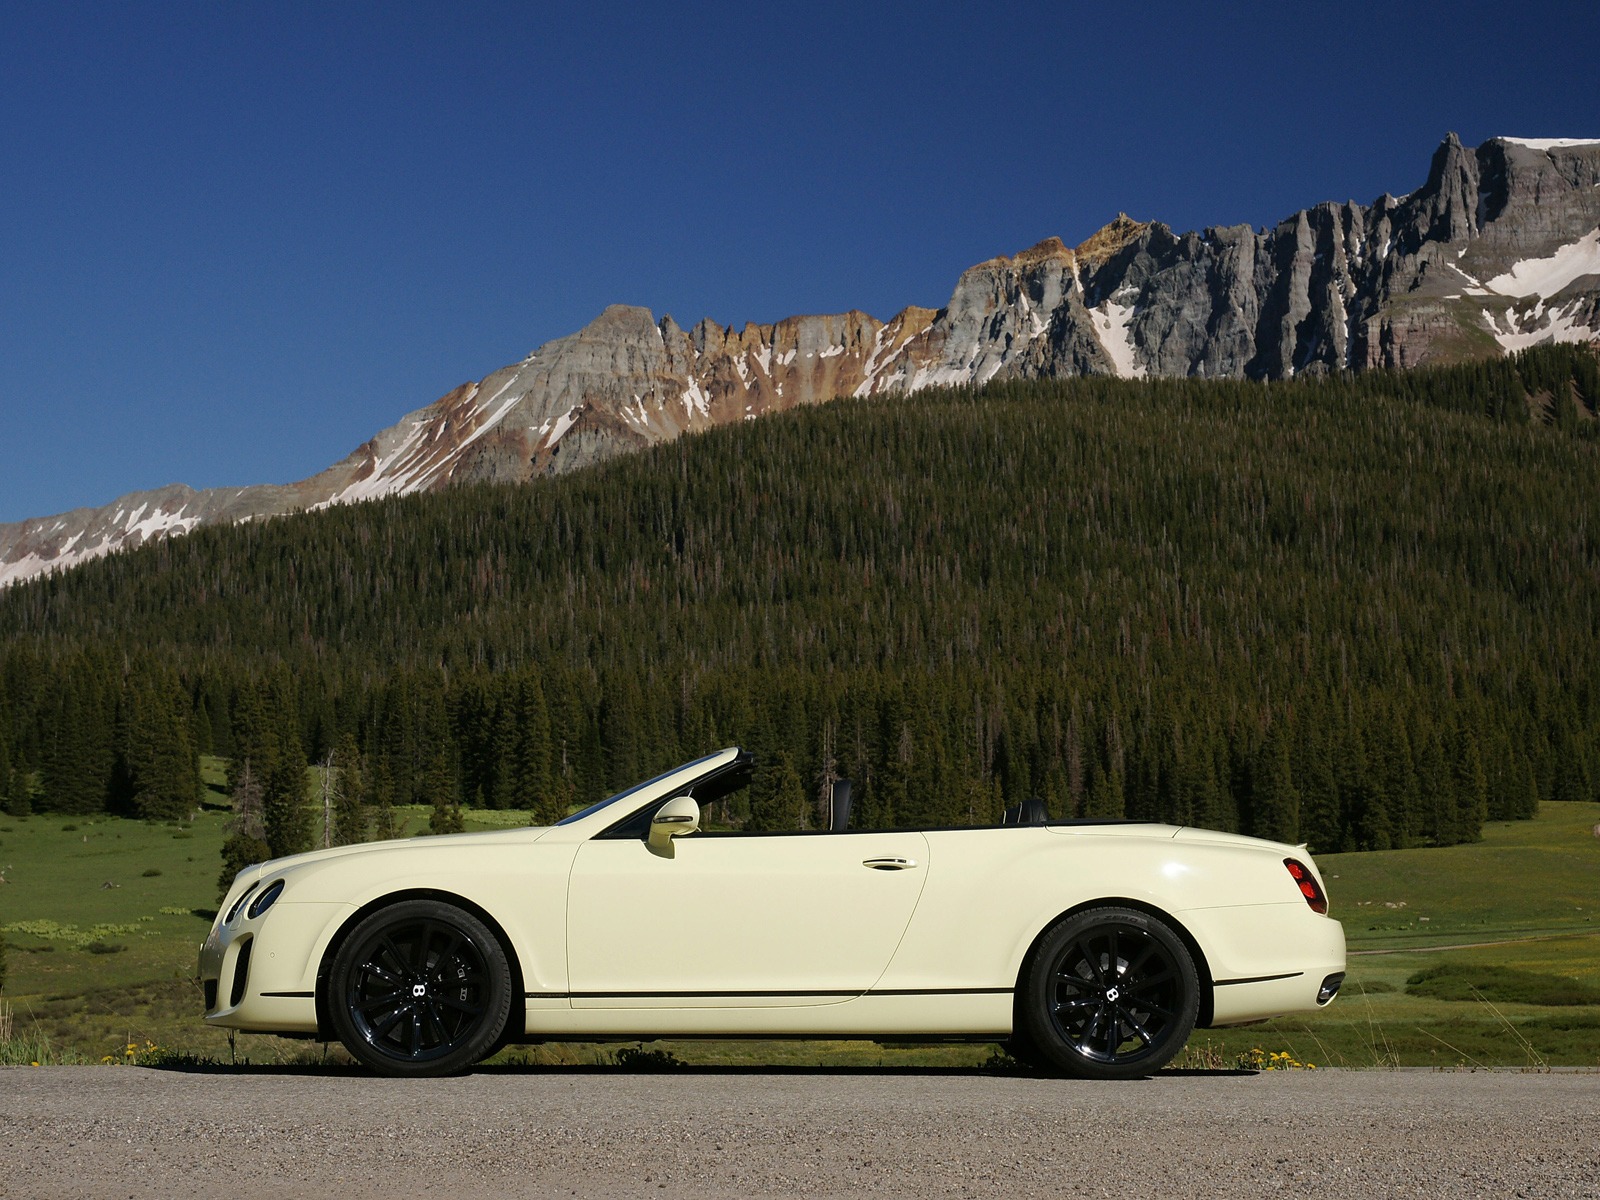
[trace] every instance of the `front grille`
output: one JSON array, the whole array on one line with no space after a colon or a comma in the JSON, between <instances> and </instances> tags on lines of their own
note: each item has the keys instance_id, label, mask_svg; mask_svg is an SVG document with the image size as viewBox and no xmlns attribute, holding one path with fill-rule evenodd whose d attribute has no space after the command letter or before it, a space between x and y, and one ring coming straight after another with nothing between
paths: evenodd
<instances>
[{"instance_id":1,"label":"front grille","mask_svg":"<svg viewBox=\"0 0 1600 1200\"><path fill-rule=\"evenodd\" d=\"M205 1011L208 1013L214 1011L217 1005L218 981L213 979L207 979L203 983Z\"/></svg>"},{"instance_id":2,"label":"front grille","mask_svg":"<svg viewBox=\"0 0 1600 1200\"><path fill-rule=\"evenodd\" d=\"M230 1006L237 1006L245 996L253 939L244 941L240 947L236 960L230 996Z\"/></svg>"}]
</instances>

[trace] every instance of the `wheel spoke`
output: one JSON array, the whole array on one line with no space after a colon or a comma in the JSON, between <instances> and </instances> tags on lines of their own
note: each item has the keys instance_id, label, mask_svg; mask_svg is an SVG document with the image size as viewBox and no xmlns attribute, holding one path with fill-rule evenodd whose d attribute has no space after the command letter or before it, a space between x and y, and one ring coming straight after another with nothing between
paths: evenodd
<instances>
[{"instance_id":1,"label":"wheel spoke","mask_svg":"<svg viewBox=\"0 0 1600 1200\"><path fill-rule=\"evenodd\" d=\"M397 980L409 974L407 959L389 935L385 933L374 953L372 961L369 965L376 966L378 953L387 953L394 965L398 969L398 973L390 973L390 978Z\"/></svg>"},{"instance_id":2,"label":"wheel spoke","mask_svg":"<svg viewBox=\"0 0 1600 1200\"><path fill-rule=\"evenodd\" d=\"M1146 989L1156 984L1163 983L1175 977L1169 966L1155 974L1138 979L1131 983L1129 987L1142 993Z\"/></svg>"},{"instance_id":3,"label":"wheel spoke","mask_svg":"<svg viewBox=\"0 0 1600 1200\"><path fill-rule=\"evenodd\" d=\"M428 1022L437 1032L437 1036L434 1040L433 1047L447 1046L452 1040L451 1032L446 1026L439 1013L437 1001L430 999L424 1010Z\"/></svg>"},{"instance_id":4,"label":"wheel spoke","mask_svg":"<svg viewBox=\"0 0 1600 1200\"><path fill-rule=\"evenodd\" d=\"M1094 1006L1099 1003L1098 999L1093 997L1083 997L1056 1001L1054 1005L1055 1011L1059 1012L1069 1009L1077 1010Z\"/></svg>"},{"instance_id":5,"label":"wheel spoke","mask_svg":"<svg viewBox=\"0 0 1600 1200\"><path fill-rule=\"evenodd\" d=\"M364 997L356 1002L356 1007L363 1012L367 1012L395 1006L407 996L403 990L398 989L380 996Z\"/></svg>"},{"instance_id":6,"label":"wheel spoke","mask_svg":"<svg viewBox=\"0 0 1600 1200\"><path fill-rule=\"evenodd\" d=\"M1122 1007L1120 1012L1131 1033L1147 1046L1154 1044L1154 1039L1146 1029L1144 1025L1139 1022L1131 1012Z\"/></svg>"},{"instance_id":7,"label":"wheel spoke","mask_svg":"<svg viewBox=\"0 0 1600 1200\"><path fill-rule=\"evenodd\" d=\"M409 1005L401 1005L393 1010L385 1020L371 1025L372 1034L374 1039L382 1039L408 1014Z\"/></svg>"},{"instance_id":8,"label":"wheel spoke","mask_svg":"<svg viewBox=\"0 0 1600 1200\"><path fill-rule=\"evenodd\" d=\"M417 975L426 974L429 964L429 948L435 928L432 922L423 922L418 925L413 957L412 968Z\"/></svg>"},{"instance_id":9,"label":"wheel spoke","mask_svg":"<svg viewBox=\"0 0 1600 1200\"><path fill-rule=\"evenodd\" d=\"M1146 941L1138 956L1129 962L1126 973L1127 977L1133 977L1148 959L1153 955L1157 953L1158 947L1154 941Z\"/></svg>"},{"instance_id":10,"label":"wheel spoke","mask_svg":"<svg viewBox=\"0 0 1600 1200\"><path fill-rule=\"evenodd\" d=\"M1120 1023L1115 1008L1109 1008L1102 1014L1106 1018L1104 1027L1105 1041L1105 1053L1108 1058L1115 1058L1117 1050L1122 1039Z\"/></svg>"},{"instance_id":11,"label":"wheel spoke","mask_svg":"<svg viewBox=\"0 0 1600 1200\"><path fill-rule=\"evenodd\" d=\"M436 998L436 1003L470 1016L482 1015L484 1008L480 1005L473 1005L453 998L447 995L442 995Z\"/></svg>"},{"instance_id":12,"label":"wheel spoke","mask_svg":"<svg viewBox=\"0 0 1600 1200\"><path fill-rule=\"evenodd\" d=\"M446 929L448 941L436 960L439 964L448 964L455 956L456 948L462 944L465 939L459 931L452 929Z\"/></svg>"},{"instance_id":13,"label":"wheel spoke","mask_svg":"<svg viewBox=\"0 0 1600 1200\"><path fill-rule=\"evenodd\" d=\"M1092 978L1096 983L1104 984L1105 976L1100 966L1098 957L1083 939L1079 939L1075 947L1092 973Z\"/></svg>"},{"instance_id":14,"label":"wheel spoke","mask_svg":"<svg viewBox=\"0 0 1600 1200\"><path fill-rule=\"evenodd\" d=\"M367 977L383 983L398 987L404 982L400 977L377 962L375 955L374 959L364 964L362 970Z\"/></svg>"}]
</instances>

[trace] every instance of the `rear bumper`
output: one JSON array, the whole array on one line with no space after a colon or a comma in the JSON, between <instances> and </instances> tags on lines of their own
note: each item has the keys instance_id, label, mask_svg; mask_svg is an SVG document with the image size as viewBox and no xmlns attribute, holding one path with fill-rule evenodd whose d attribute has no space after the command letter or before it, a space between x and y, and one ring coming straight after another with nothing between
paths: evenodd
<instances>
[{"instance_id":1,"label":"rear bumper","mask_svg":"<svg viewBox=\"0 0 1600 1200\"><path fill-rule=\"evenodd\" d=\"M1215 985L1213 1015L1208 1027L1212 1028L1248 1023L1295 1012L1314 1011L1332 1001L1318 1001L1324 984L1332 976L1342 976L1342 966L1336 971L1317 970L1280 979L1226 982Z\"/></svg>"},{"instance_id":2,"label":"rear bumper","mask_svg":"<svg viewBox=\"0 0 1600 1200\"><path fill-rule=\"evenodd\" d=\"M1187 911L1180 917L1204 950L1213 983L1213 1005L1209 1028L1245 1023L1293 1013L1317 1011L1333 999L1321 996L1329 980L1346 972L1344 928L1335 919L1313 912L1303 904L1278 904Z\"/></svg>"}]
</instances>

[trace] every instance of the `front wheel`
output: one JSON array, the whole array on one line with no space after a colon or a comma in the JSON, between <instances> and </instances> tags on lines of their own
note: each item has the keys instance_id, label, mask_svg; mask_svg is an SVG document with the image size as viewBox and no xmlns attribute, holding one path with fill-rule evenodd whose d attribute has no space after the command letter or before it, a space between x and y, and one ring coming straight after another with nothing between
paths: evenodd
<instances>
[{"instance_id":1,"label":"front wheel","mask_svg":"<svg viewBox=\"0 0 1600 1200\"><path fill-rule=\"evenodd\" d=\"M1064 1074L1093 1079L1135 1079L1160 1069L1181 1050L1193 1028L1198 1009L1199 982L1192 956L1178 935L1165 922L1135 909L1109 907L1086 910L1063 920L1046 932L1024 972L1018 1018L1025 1041Z\"/></svg>"},{"instance_id":2,"label":"front wheel","mask_svg":"<svg viewBox=\"0 0 1600 1200\"><path fill-rule=\"evenodd\" d=\"M505 953L492 933L476 917L449 904L428 900L404 901L370 915L355 928L336 955L328 984L328 1007L340 1040L355 1058L378 1073L403 1076L445 1075L465 1070L492 1051L507 1024L511 1003L511 975Z\"/></svg>"}]
</instances>

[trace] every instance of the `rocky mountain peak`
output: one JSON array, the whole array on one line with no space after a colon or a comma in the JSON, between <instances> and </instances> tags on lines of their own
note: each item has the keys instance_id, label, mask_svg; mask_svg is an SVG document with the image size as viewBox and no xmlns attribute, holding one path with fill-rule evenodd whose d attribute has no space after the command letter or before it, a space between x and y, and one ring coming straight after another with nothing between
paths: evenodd
<instances>
[{"instance_id":1,"label":"rocky mountain peak","mask_svg":"<svg viewBox=\"0 0 1600 1200\"><path fill-rule=\"evenodd\" d=\"M1073 252L1067 248L1059 237L1051 236L1016 255L1012 261L1016 266L1025 268L1054 260L1065 260L1073 257Z\"/></svg>"},{"instance_id":2,"label":"rocky mountain peak","mask_svg":"<svg viewBox=\"0 0 1600 1200\"><path fill-rule=\"evenodd\" d=\"M234 521L477 480L516 481L569 470L707 428L833 397L1076 374L1269 378L1496 356L1544 341L1592 342L1600 329L1600 140L1497 138L1471 149L1450 133L1433 154L1424 184L1406 196L1307 208L1262 231L1243 224L1183 234L1121 214L1071 250L1056 236L965 270L943 308L907 307L886 322L862 312L799 316L737 328L702 319L688 330L639 306L611 305L585 327L406 416L324 472L294 485L195 492L180 485L128 496L104 507L0 526L0 585L213 522Z\"/></svg>"},{"instance_id":3,"label":"rocky mountain peak","mask_svg":"<svg viewBox=\"0 0 1600 1200\"><path fill-rule=\"evenodd\" d=\"M1119 212L1118 216L1077 246L1075 253L1079 260L1087 266L1096 266L1115 255L1125 247L1142 237L1151 227L1151 223L1135 221L1126 214Z\"/></svg>"}]
</instances>

